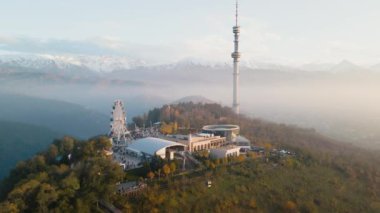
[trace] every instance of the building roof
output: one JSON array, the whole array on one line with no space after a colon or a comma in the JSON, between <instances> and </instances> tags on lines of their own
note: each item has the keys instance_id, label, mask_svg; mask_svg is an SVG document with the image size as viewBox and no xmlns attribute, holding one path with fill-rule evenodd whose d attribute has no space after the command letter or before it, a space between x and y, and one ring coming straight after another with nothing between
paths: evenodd
<instances>
[{"instance_id":1,"label":"building roof","mask_svg":"<svg viewBox=\"0 0 380 213\"><path fill-rule=\"evenodd\" d=\"M146 138L144 138L138 139L132 142L132 143L127 147L135 150L139 150L141 152L151 155L155 155L157 151L161 149L170 147L175 146L181 146L185 147L185 145L178 143L158 138L148 137Z\"/></svg>"},{"instance_id":2,"label":"building roof","mask_svg":"<svg viewBox=\"0 0 380 213\"><path fill-rule=\"evenodd\" d=\"M246 138L243 136L239 135L238 137L237 135L236 142L240 143L238 142L243 142L250 143L250 141Z\"/></svg>"},{"instance_id":3,"label":"building roof","mask_svg":"<svg viewBox=\"0 0 380 213\"><path fill-rule=\"evenodd\" d=\"M238 130L241 128L237 125L229 124L222 124L218 125L208 125L203 127L202 129L208 131L227 131Z\"/></svg>"},{"instance_id":4,"label":"building roof","mask_svg":"<svg viewBox=\"0 0 380 213\"><path fill-rule=\"evenodd\" d=\"M191 136L191 142L193 143L206 141L211 140L220 139L224 139L224 137L219 136L215 136L212 134L202 133L198 133L196 134L186 135L182 135L158 136L162 139L174 142L177 142L186 145L188 145L189 141L189 136Z\"/></svg>"}]
</instances>

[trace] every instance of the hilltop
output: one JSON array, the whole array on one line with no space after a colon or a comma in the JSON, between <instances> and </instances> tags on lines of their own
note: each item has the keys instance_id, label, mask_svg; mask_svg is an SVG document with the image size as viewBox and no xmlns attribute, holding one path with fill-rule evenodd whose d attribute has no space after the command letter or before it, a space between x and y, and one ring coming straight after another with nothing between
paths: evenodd
<instances>
[{"instance_id":1,"label":"hilltop","mask_svg":"<svg viewBox=\"0 0 380 213\"><path fill-rule=\"evenodd\" d=\"M220 160L208 159L206 153L199 153L198 159L204 164L204 168L190 173L181 174L177 162L160 161L160 164L166 172L165 166L174 164L165 176L155 169L162 167L147 164L141 169L128 171L122 176L111 160L102 155L101 150L107 146L104 139L93 139L86 141L79 141L67 137L54 143L48 150L17 166L3 184L1 188L7 189L2 193L3 200L2 207L27 211L44 209L52 211L58 208L76 211L105 211L96 205L100 200L104 200L125 211L142 212L149 211L162 212L166 211L177 212L225 212L226 210L236 212L324 212L328 211L339 212L377 212L380 208L378 200L380 196L380 171L377 165L380 159L377 153L364 150L324 137L312 129L304 129L283 124L278 124L234 114L230 108L214 104L180 103L153 109L144 115L133 119L147 124L158 121L167 123L177 122L178 126L188 127L192 129L199 129L203 125L213 123L232 123L241 125L241 132L251 140L253 145L265 147L268 157L272 148L290 149L297 154L293 157L269 157L268 162L252 153L245 157ZM140 178L150 177L148 188L138 196L128 197L112 193L111 187L122 179L136 180ZM56 156L65 156L75 149L73 161L68 161L67 157L55 161ZM207 188L205 180L212 180L212 188ZM160 174L161 178L151 178ZM96 171L101 171L99 176Z\"/></svg>"},{"instance_id":2,"label":"hilltop","mask_svg":"<svg viewBox=\"0 0 380 213\"><path fill-rule=\"evenodd\" d=\"M190 103L191 102L195 104L199 104L197 103L204 104L211 104L216 103L216 102L209 99L203 96L197 95L199 96L195 96L195 95L193 96L187 96L173 102L172 104L186 103Z\"/></svg>"}]
</instances>

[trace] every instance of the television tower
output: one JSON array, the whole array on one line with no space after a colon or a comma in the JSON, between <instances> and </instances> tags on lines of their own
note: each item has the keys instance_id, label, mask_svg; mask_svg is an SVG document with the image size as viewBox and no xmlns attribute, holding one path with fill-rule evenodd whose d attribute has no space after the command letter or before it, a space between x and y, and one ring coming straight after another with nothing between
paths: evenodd
<instances>
[{"instance_id":1,"label":"television tower","mask_svg":"<svg viewBox=\"0 0 380 213\"><path fill-rule=\"evenodd\" d=\"M232 107L234 112L239 115L239 91L238 93L239 85L239 62L241 55L239 51L239 41L240 27L238 24L238 0L236 0L236 11L235 26L233 27L234 39L234 52L230 55L233 59L233 70L234 68L233 75L233 103Z\"/></svg>"}]
</instances>

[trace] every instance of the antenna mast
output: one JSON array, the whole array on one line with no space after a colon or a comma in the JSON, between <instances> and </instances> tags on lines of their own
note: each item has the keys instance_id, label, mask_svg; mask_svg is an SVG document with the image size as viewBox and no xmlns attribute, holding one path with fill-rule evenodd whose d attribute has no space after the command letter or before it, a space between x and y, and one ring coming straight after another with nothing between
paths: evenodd
<instances>
[{"instance_id":1,"label":"antenna mast","mask_svg":"<svg viewBox=\"0 0 380 213\"><path fill-rule=\"evenodd\" d=\"M238 26L238 0L236 0L236 20L235 18L236 23L235 26Z\"/></svg>"},{"instance_id":2,"label":"antenna mast","mask_svg":"<svg viewBox=\"0 0 380 213\"><path fill-rule=\"evenodd\" d=\"M236 0L236 13L235 26L233 27L234 39L234 52L230 55L233 59L233 102L232 106L233 110L236 114L239 114L240 110L239 97L239 62L241 55L239 51L239 42L240 26L238 26L238 0Z\"/></svg>"}]
</instances>

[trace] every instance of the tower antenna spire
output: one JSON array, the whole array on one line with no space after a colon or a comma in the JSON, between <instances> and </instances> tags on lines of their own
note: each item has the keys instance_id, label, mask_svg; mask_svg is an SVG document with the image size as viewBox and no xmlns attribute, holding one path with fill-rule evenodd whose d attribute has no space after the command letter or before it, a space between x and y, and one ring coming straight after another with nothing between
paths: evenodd
<instances>
[{"instance_id":1,"label":"tower antenna spire","mask_svg":"<svg viewBox=\"0 0 380 213\"><path fill-rule=\"evenodd\" d=\"M239 114L240 109L239 96L239 62L241 55L239 51L239 44L240 26L238 26L238 0L236 0L236 15L235 26L233 26L234 42L234 50L231 55L233 59L233 102L232 107L235 113Z\"/></svg>"},{"instance_id":2,"label":"tower antenna spire","mask_svg":"<svg viewBox=\"0 0 380 213\"><path fill-rule=\"evenodd\" d=\"M234 26L238 26L238 0L236 0L236 18L235 22L236 20L236 25Z\"/></svg>"}]
</instances>

